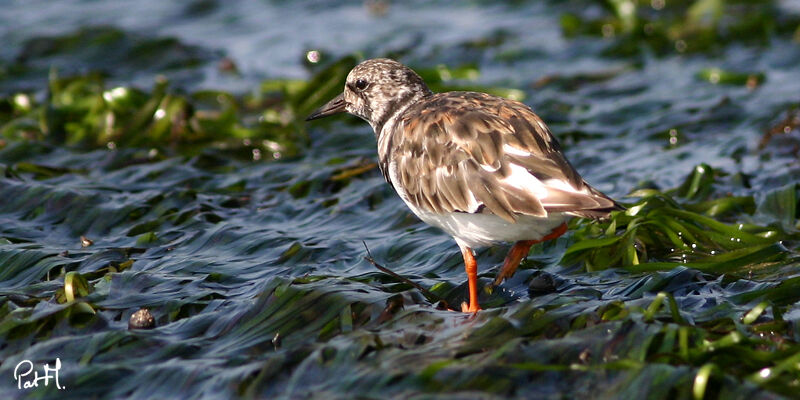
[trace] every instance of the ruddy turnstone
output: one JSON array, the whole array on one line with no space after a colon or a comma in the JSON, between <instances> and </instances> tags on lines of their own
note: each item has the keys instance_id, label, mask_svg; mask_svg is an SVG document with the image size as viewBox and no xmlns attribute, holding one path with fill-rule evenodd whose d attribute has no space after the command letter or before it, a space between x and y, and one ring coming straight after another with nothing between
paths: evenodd
<instances>
[{"instance_id":1,"label":"ruddy turnstone","mask_svg":"<svg viewBox=\"0 0 800 400\"><path fill-rule=\"evenodd\" d=\"M477 264L472 249L500 242L515 242L492 286L496 286L512 275L533 244L558 237L567 231L566 221L573 216L596 218L605 217L613 210L623 209L615 201L587 184L564 156L557 141L543 121L527 106L519 102L478 92L457 92L433 93L413 70L391 59L369 59L354 67L348 74L343 93L313 112L306 120L311 120L345 112L358 116L370 124L376 134L380 170L412 212L425 222L442 229L454 237L461 250L468 279L469 303L462 303L462 312L478 312Z\"/></svg>"}]
</instances>

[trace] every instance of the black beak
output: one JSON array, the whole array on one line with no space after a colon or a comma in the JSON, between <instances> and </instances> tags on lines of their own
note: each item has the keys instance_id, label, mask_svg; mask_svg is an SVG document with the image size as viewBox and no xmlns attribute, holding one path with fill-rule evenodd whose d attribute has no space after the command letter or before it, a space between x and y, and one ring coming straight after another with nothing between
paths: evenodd
<instances>
[{"instance_id":1,"label":"black beak","mask_svg":"<svg viewBox=\"0 0 800 400\"><path fill-rule=\"evenodd\" d=\"M345 102L342 93L310 114L305 120L308 121L325 117L336 114L341 113L346 111L345 106Z\"/></svg>"}]
</instances>

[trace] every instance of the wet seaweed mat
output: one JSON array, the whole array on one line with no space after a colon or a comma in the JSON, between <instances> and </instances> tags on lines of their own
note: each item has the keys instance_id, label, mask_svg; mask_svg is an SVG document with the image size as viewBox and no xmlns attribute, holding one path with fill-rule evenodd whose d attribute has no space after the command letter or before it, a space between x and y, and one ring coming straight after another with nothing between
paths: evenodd
<instances>
[{"instance_id":1,"label":"wet seaweed mat","mask_svg":"<svg viewBox=\"0 0 800 400\"><path fill-rule=\"evenodd\" d=\"M364 54L334 47L301 54L308 79L260 79L247 72L248 59L230 59L198 38L171 37L127 19L124 26L79 27L60 33L1 34L18 53L9 58L0 50L0 398L431 398L800 398L800 226L798 218L800 52L798 14L789 2L687 1L609 1L453 5L449 2L417 4L414 12L401 5L329 5L326 11L343 19L361 9L378 39L362 39ZM552 127L578 170L591 182L629 207L605 221L573 220L565 237L536 246L515 276L492 292L480 291L484 311L471 316L442 309L463 302L466 292L461 257L450 237L414 219L376 169L374 140L368 126L345 118L306 127L301 118L341 89L345 73L363 57L397 56L420 72L434 90L470 89L526 100ZM226 29L230 10L213 2L195 2L174 12L193 35L206 27L244 41L242 31L271 29L242 15L235 30ZM444 12L457 16L444 24L454 35L434 35L428 23L409 29L409 16ZM506 249L499 247L478 253L481 286L492 281ZM59 384L18 389L59 358ZM335 46L312 32L291 40ZM32 371L17 383L13 370L29 359ZM284 3L286 22L304 13ZM257 87L243 94L228 88Z\"/></svg>"}]
</instances>

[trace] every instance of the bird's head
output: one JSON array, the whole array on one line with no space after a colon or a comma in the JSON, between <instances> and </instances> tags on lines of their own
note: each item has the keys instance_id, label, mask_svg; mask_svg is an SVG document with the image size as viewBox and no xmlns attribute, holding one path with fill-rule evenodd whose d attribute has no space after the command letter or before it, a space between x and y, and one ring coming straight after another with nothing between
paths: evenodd
<instances>
[{"instance_id":1,"label":"bird's head","mask_svg":"<svg viewBox=\"0 0 800 400\"><path fill-rule=\"evenodd\" d=\"M347 77L343 93L333 99L312 113L306 120L311 120L321 118L339 113L346 112L364 119L377 131L390 118L398 112L420 98L431 94L421 77L411 69L396 61L389 59L371 59L362 62L353 68Z\"/></svg>"}]
</instances>

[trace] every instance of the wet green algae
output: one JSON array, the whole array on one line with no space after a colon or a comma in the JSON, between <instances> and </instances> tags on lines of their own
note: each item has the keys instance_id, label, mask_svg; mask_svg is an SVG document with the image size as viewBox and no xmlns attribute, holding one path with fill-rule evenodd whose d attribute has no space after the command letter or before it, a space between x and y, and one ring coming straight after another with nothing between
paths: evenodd
<instances>
[{"instance_id":1,"label":"wet green algae","mask_svg":"<svg viewBox=\"0 0 800 400\"><path fill-rule=\"evenodd\" d=\"M800 351L796 305L799 300L797 183L775 185L753 195L748 179L699 163L675 189L652 188L645 182L621 201L629 208L605 221L573 220L565 237L536 247L517 275L494 293L481 293L487 309L474 317L443 310L404 281L376 271L362 260L365 240L373 257L452 304L460 303L466 290L457 253L444 235L421 226L395 199L370 162L373 149L345 122L328 122L321 129L338 133L315 138L300 119L340 89L343 76L358 59L350 56L318 69L309 81L268 80L257 93L243 96L211 91L182 92L161 79L149 90L107 85L100 75L61 77L53 70L45 94L15 93L0 98L0 303L0 375L8 376L18 360L62 358L66 396L199 397L203 393L251 397L361 396L378 398L451 394L488 397L575 396L679 398L747 398L796 397L800 390ZM477 69L468 65L461 69L433 68L421 71L437 90L471 85L450 78L468 79ZM628 36L645 27L645 17L628 18L610 1L606 23ZM139 306L153 308L158 327L155 331L126 331L127 319ZM481 282L489 283L503 248L480 253ZM559 77L539 84L580 87L592 78ZM694 29L669 37L670 43L706 33ZM746 86L750 80L733 75L716 83ZM708 30L736 42L736 29L720 31L712 24ZM683 2L695 10L714 6L714 1ZM479 88L514 97L521 93L500 88ZM420 274L423 262L439 267ZM574 131L567 140L578 142L583 138Z\"/></svg>"}]
</instances>

